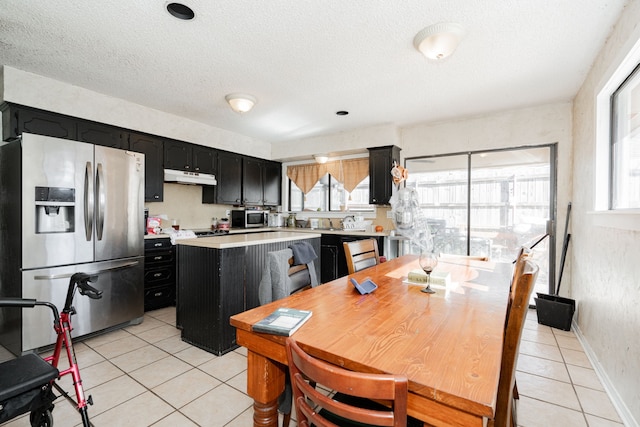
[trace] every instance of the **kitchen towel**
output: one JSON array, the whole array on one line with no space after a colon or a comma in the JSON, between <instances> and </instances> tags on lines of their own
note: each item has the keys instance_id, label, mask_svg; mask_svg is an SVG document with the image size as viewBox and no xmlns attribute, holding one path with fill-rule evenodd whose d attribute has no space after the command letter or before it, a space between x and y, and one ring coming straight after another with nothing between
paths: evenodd
<instances>
[{"instance_id":1,"label":"kitchen towel","mask_svg":"<svg viewBox=\"0 0 640 427\"><path fill-rule=\"evenodd\" d=\"M313 247L310 243L306 242L298 242L290 245L289 248L293 251L294 265L307 264L317 259L317 255Z\"/></svg>"}]
</instances>

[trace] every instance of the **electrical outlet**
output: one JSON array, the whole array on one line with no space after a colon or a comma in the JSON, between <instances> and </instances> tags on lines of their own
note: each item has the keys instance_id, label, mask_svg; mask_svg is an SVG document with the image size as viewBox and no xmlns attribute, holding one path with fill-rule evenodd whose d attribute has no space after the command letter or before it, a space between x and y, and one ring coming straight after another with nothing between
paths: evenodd
<instances>
[{"instance_id":1,"label":"electrical outlet","mask_svg":"<svg viewBox=\"0 0 640 427\"><path fill-rule=\"evenodd\" d=\"M388 219L392 219L393 217L393 212L392 210L388 210L386 214L386 216Z\"/></svg>"}]
</instances>

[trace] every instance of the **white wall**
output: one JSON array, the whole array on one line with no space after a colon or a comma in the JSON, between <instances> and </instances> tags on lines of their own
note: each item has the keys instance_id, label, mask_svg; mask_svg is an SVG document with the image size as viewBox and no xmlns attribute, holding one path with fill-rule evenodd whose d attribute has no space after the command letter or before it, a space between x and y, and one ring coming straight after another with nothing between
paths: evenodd
<instances>
[{"instance_id":1,"label":"white wall","mask_svg":"<svg viewBox=\"0 0 640 427\"><path fill-rule=\"evenodd\" d=\"M634 418L625 420L627 425L637 425L640 420L640 302L640 232L634 230L640 229L640 211L631 217L636 227L619 228L614 226L615 216L594 212L596 196L595 192L596 134L596 115L595 98L614 70L640 38L640 1L634 0L626 8L608 41L598 56L586 80L574 101L574 160L573 177L576 184L573 195L572 234L573 295L578 303L577 322L580 330L603 372L605 382L615 387L610 391L623 401L621 414Z\"/></svg>"},{"instance_id":2,"label":"white wall","mask_svg":"<svg viewBox=\"0 0 640 427\"><path fill-rule=\"evenodd\" d=\"M272 159L282 161L286 161L301 160L305 159L312 160L314 154L326 153L332 155L340 155L358 153L367 153L367 148L372 147L394 145L399 146L399 129L394 125L387 124L359 129L353 131L315 137L292 141L282 142L277 142L272 144Z\"/></svg>"},{"instance_id":3,"label":"white wall","mask_svg":"<svg viewBox=\"0 0 640 427\"><path fill-rule=\"evenodd\" d=\"M160 111L156 110L59 81L10 67L4 66L2 79L4 92L0 92L3 100L72 116L109 124L151 134L267 159L271 159L271 145L265 142Z\"/></svg>"}]
</instances>

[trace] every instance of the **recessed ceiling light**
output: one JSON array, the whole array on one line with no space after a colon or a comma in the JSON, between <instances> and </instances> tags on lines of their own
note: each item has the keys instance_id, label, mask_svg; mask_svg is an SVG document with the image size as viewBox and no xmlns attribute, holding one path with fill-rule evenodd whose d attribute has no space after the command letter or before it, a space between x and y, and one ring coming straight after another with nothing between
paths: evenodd
<instances>
[{"instance_id":1,"label":"recessed ceiling light","mask_svg":"<svg viewBox=\"0 0 640 427\"><path fill-rule=\"evenodd\" d=\"M173 16L179 19L184 20L189 20L193 19L195 15L192 9L187 6L183 4L177 3L169 3L166 8L169 13Z\"/></svg>"},{"instance_id":2,"label":"recessed ceiling light","mask_svg":"<svg viewBox=\"0 0 640 427\"><path fill-rule=\"evenodd\" d=\"M342 111L338 111L337 110L336 115L340 116L344 116L349 114L349 112L348 111L340 110Z\"/></svg>"}]
</instances>

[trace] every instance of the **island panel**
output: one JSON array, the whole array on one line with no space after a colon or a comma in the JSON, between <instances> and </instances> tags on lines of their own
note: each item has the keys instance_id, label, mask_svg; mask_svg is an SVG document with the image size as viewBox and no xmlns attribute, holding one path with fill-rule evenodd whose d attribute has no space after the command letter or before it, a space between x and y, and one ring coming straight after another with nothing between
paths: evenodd
<instances>
[{"instance_id":1,"label":"island panel","mask_svg":"<svg viewBox=\"0 0 640 427\"><path fill-rule=\"evenodd\" d=\"M318 279L320 272L320 235L288 233L280 239L273 239L273 233L264 233L271 235L260 244L253 239L248 242L246 246L230 245L223 242L216 244L210 242L219 238L191 239L177 244L178 285L177 302L177 318L182 329L182 340L216 355L221 355L237 348L235 329L229 323L230 316L258 306L258 288L264 269L268 252L284 249L296 242L305 241L313 246L319 257L314 263Z\"/></svg>"}]
</instances>

